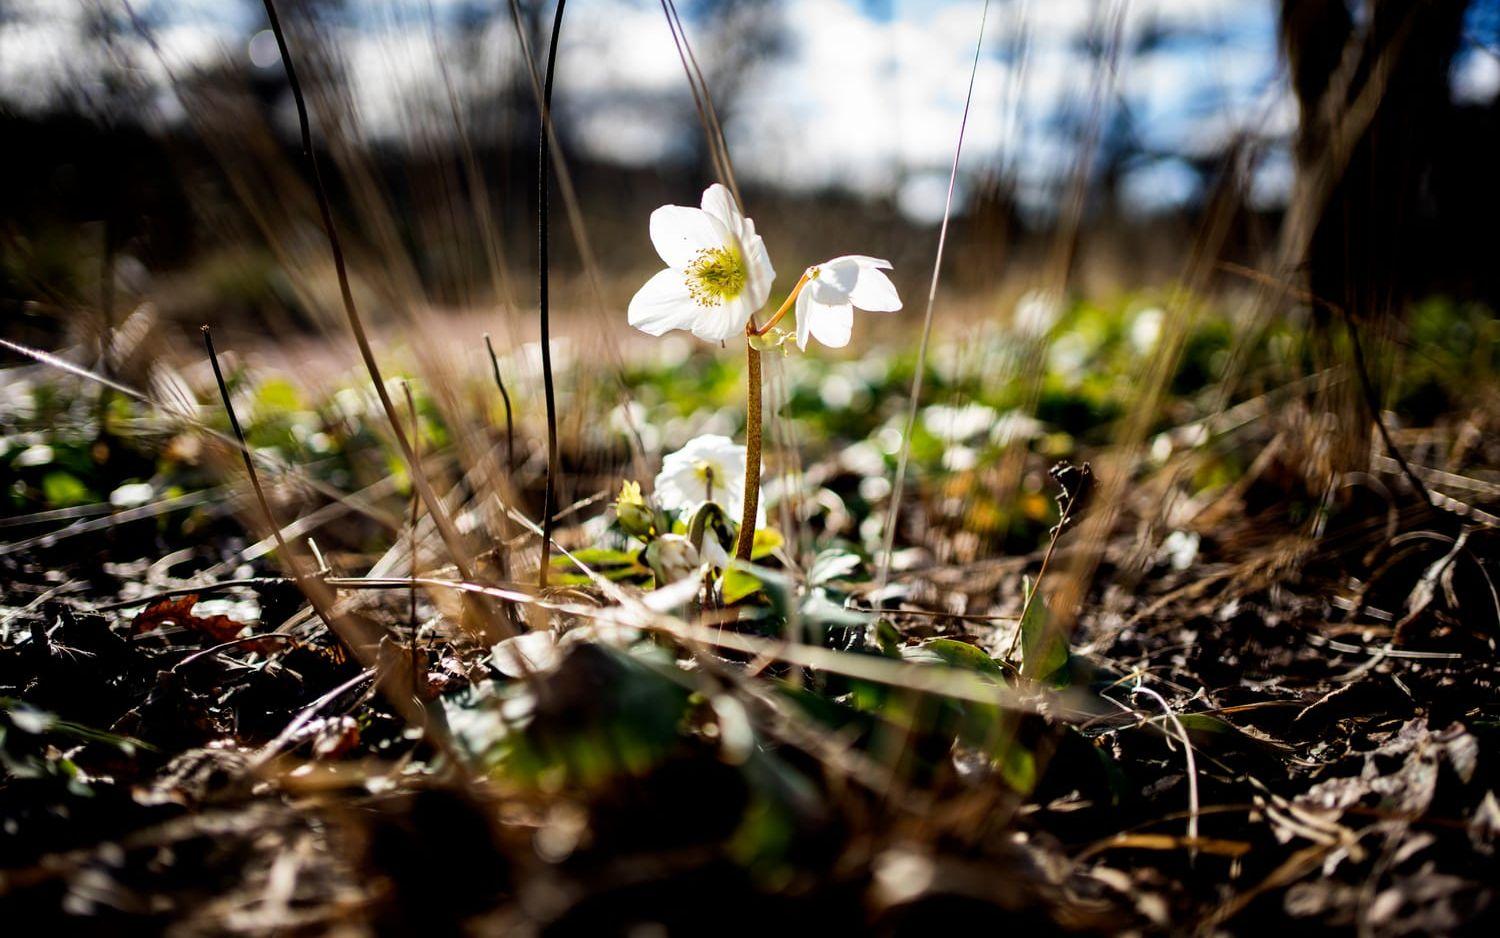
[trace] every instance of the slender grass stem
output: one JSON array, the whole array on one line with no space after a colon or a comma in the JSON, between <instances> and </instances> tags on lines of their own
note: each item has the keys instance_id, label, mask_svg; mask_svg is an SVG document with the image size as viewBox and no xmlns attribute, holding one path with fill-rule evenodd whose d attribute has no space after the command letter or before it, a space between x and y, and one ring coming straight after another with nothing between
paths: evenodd
<instances>
[{"instance_id":1,"label":"slender grass stem","mask_svg":"<svg viewBox=\"0 0 1500 938\"><path fill-rule=\"evenodd\" d=\"M457 568L467 578L472 578L473 570L460 535L416 458L410 441L387 388L354 300L346 264L321 169L313 145L306 101L274 0L262 0L279 51L297 112L303 156L311 173L322 224L330 247L347 321L382 408L396 438L414 484Z\"/></svg>"},{"instance_id":2,"label":"slender grass stem","mask_svg":"<svg viewBox=\"0 0 1500 938\"><path fill-rule=\"evenodd\" d=\"M1018 625L1005 656L1007 661L1014 656L1028 612L1039 595L1041 585L1055 551L1056 546L1062 532L1071 519L1071 513L1077 495L1069 495L1067 501L1060 514L1059 522L1053 529L1036 578L1029 593L1026 598L1021 612L1017 619Z\"/></svg>"},{"instance_id":3,"label":"slender grass stem","mask_svg":"<svg viewBox=\"0 0 1500 938\"><path fill-rule=\"evenodd\" d=\"M419 687L421 675L417 654L417 637L418 627L416 579L419 575L417 529L421 502L414 489L411 501L408 537L409 565L413 583L409 592L409 647L414 687ZM419 416L410 385L403 381L402 386L409 412L414 450L419 449L421 438Z\"/></svg>"},{"instance_id":4,"label":"slender grass stem","mask_svg":"<svg viewBox=\"0 0 1500 938\"><path fill-rule=\"evenodd\" d=\"M264 522L270 529L282 561L300 580L295 561L272 511L255 467L249 446L233 405L215 348L210 327L204 324L201 329L206 350L221 398L234 436L239 445L240 454Z\"/></svg>"},{"instance_id":5,"label":"slender grass stem","mask_svg":"<svg viewBox=\"0 0 1500 938\"><path fill-rule=\"evenodd\" d=\"M961 155L984 39L990 3L986 0L981 14L978 37L955 148L929 288L909 407L885 522L884 539L875 581L882 587L888 580L911 448L911 442L920 405L927 357L933 325L936 296L941 272Z\"/></svg>"},{"instance_id":6,"label":"slender grass stem","mask_svg":"<svg viewBox=\"0 0 1500 938\"><path fill-rule=\"evenodd\" d=\"M559 474L555 393L550 344L549 277L549 171L550 141L548 125L551 120L551 104L557 51L566 0L557 0L544 78L538 165L538 274L540 343L547 430L547 463L545 472L540 564L538 571L538 587L546 587L550 565L557 479Z\"/></svg>"}]
</instances>

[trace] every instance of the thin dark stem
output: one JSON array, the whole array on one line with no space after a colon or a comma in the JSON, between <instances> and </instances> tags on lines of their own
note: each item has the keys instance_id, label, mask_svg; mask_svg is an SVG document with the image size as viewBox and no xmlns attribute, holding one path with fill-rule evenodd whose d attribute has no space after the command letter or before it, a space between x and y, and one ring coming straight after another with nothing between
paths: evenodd
<instances>
[{"instance_id":1,"label":"thin dark stem","mask_svg":"<svg viewBox=\"0 0 1500 938\"><path fill-rule=\"evenodd\" d=\"M193 653L180 660L168 670L176 672L193 662L237 646L268 641L285 641L294 643L298 640L294 636L284 633L271 633L246 636L230 640Z\"/></svg>"},{"instance_id":2,"label":"thin dark stem","mask_svg":"<svg viewBox=\"0 0 1500 938\"><path fill-rule=\"evenodd\" d=\"M512 472L515 468L514 439L512 408L511 400L503 380L495 351L494 351L490 335L486 332L484 339L487 351L492 365L493 375L504 404L506 423L507 461L507 472Z\"/></svg>"},{"instance_id":3,"label":"thin dark stem","mask_svg":"<svg viewBox=\"0 0 1500 938\"><path fill-rule=\"evenodd\" d=\"M206 349L220 395L265 524L269 527L280 557L297 582L301 584L315 611L326 627L333 629L333 623L326 602L319 601L320 597L316 595L321 588L320 584L309 582L298 560L288 546L272 511L255 467L249 446L233 405L214 345L210 327L206 324L201 327Z\"/></svg>"},{"instance_id":4,"label":"thin dark stem","mask_svg":"<svg viewBox=\"0 0 1500 938\"><path fill-rule=\"evenodd\" d=\"M1351 317L1346 314L1343 318L1350 340L1355 368L1366 405L1390 457L1396 461L1405 476L1416 492L1429 507L1433 507L1435 503L1428 489L1411 468L1391 436L1385 424L1378 396L1369 373L1358 331Z\"/></svg>"},{"instance_id":5,"label":"thin dark stem","mask_svg":"<svg viewBox=\"0 0 1500 938\"><path fill-rule=\"evenodd\" d=\"M275 38L297 111L303 156L311 173L322 225L329 243L346 318L385 415L391 426L413 481L458 570L466 578L473 578L472 568L461 538L421 467L415 460L412 446L392 401L357 309L320 165L314 149L305 98L275 5L274 0L262 0Z\"/></svg>"},{"instance_id":6,"label":"thin dark stem","mask_svg":"<svg viewBox=\"0 0 1500 938\"><path fill-rule=\"evenodd\" d=\"M538 576L538 586L546 587L550 563L557 480L559 474L555 394L550 343L549 284L549 171L550 145L548 125L551 120L551 105L557 51L566 0L557 0L544 79L538 165L538 254L539 324L542 368L547 428L547 464L545 472L541 554Z\"/></svg>"},{"instance_id":7,"label":"thin dark stem","mask_svg":"<svg viewBox=\"0 0 1500 938\"><path fill-rule=\"evenodd\" d=\"M100 372L107 376L114 374L113 340L115 325L115 288L116 244L114 214L111 210L104 223L104 254L101 272L101 291L100 300L102 320L99 339L100 351ZM108 436L109 414L112 392L110 386L101 384L97 402L98 438L103 439Z\"/></svg>"},{"instance_id":8,"label":"thin dark stem","mask_svg":"<svg viewBox=\"0 0 1500 938\"><path fill-rule=\"evenodd\" d=\"M216 383L235 438L239 444L240 454L255 495L264 522L269 528L284 562L291 563L291 557L279 525L275 519L264 491L252 458L250 449L233 405L215 348L210 327L205 324L200 328Z\"/></svg>"},{"instance_id":9,"label":"thin dark stem","mask_svg":"<svg viewBox=\"0 0 1500 938\"><path fill-rule=\"evenodd\" d=\"M1048 545L1041 562L1038 573L1017 620L1018 625L1005 656L1007 660L1013 656L1022 634L1022 626L1030 609L1040 593L1040 588L1061 533L1069 522L1076 495L1070 495L1061 513L1057 526L1052 530Z\"/></svg>"}]
</instances>

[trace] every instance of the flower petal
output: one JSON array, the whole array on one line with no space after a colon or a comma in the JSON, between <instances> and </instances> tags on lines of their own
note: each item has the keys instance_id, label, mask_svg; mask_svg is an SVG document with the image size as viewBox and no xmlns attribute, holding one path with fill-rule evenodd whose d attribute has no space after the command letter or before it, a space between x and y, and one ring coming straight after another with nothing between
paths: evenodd
<instances>
[{"instance_id":1,"label":"flower petal","mask_svg":"<svg viewBox=\"0 0 1500 938\"><path fill-rule=\"evenodd\" d=\"M863 310L885 312L902 310L902 303L894 285L884 272L872 266L861 267L858 279L849 294L850 303Z\"/></svg>"},{"instance_id":2,"label":"flower petal","mask_svg":"<svg viewBox=\"0 0 1500 938\"><path fill-rule=\"evenodd\" d=\"M742 254L747 274L747 284L743 295L754 312L766 304L776 275L763 239L755 233L753 223L750 219L746 219L745 224L747 233L742 242Z\"/></svg>"},{"instance_id":3,"label":"flower petal","mask_svg":"<svg viewBox=\"0 0 1500 938\"><path fill-rule=\"evenodd\" d=\"M814 301L811 305L814 315L810 323L811 335L824 345L831 348L841 348L847 346L851 338L853 319L853 306L846 304L825 306Z\"/></svg>"},{"instance_id":4,"label":"flower petal","mask_svg":"<svg viewBox=\"0 0 1500 938\"><path fill-rule=\"evenodd\" d=\"M723 184L715 183L706 188L702 196L701 203L702 211L720 221L728 231L737 236L741 234L743 224L746 220L740 211L730 191Z\"/></svg>"},{"instance_id":5,"label":"flower petal","mask_svg":"<svg viewBox=\"0 0 1500 938\"><path fill-rule=\"evenodd\" d=\"M738 297L708 306L695 304L695 313L691 328L694 335L706 341L721 342L742 334L753 310L746 301L743 291Z\"/></svg>"},{"instance_id":6,"label":"flower petal","mask_svg":"<svg viewBox=\"0 0 1500 938\"><path fill-rule=\"evenodd\" d=\"M650 235L653 245L664 262L671 268L685 269L701 251L725 246L730 240L730 234L724 223L702 210L689 207L667 205L654 210L650 219Z\"/></svg>"},{"instance_id":7,"label":"flower petal","mask_svg":"<svg viewBox=\"0 0 1500 938\"><path fill-rule=\"evenodd\" d=\"M822 268L818 278L810 280L802 292L813 300L824 305L838 305L848 302L848 290L841 288L837 279L832 276L824 276L828 269ZM852 289L852 281L848 287Z\"/></svg>"},{"instance_id":8,"label":"flower petal","mask_svg":"<svg viewBox=\"0 0 1500 938\"><path fill-rule=\"evenodd\" d=\"M805 350L809 337L815 338L827 347L840 348L847 345L851 337L853 318L853 307L846 302L829 304L821 302L805 290L798 296L797 311L797 336L799 348Z\"/></svg>"},{"instance_id":9,"label":"flower petal","mask_svg":"<svg viewBox=\"0 0 1500 938\"><path fill-rule=\"evenodd\" d=\"M796 340L800 350L805 351L811 334L811 326L812 313L810 309L812 298L810 289L805 288L798 294L795 307L796 325Z\"/></svg>"},{"instance_id":10,"label":"flower petal","mask_svg":"<svg viewBox=\"0 0 1500 938\"><path fill-rule=\"evenodd\" d=\"M846 295L853 289L860 275L860 265L858 256L841 256L817 265L818 277L814 282ZM836 302L830 298L823 302Z\"/></svg>"},{"instance_id":11,"label":"flower petal","mask_svg":"<svg viewBox=\"0 0 1500 938\"><path fill-rule=\"evenodd\" d=\"M688 291L685 277L680 270L667 269L659 272L637 291L628 306L628 320L631 325L650 335L659 336L673 329L693 329L701 307L693 300Z\"/></svg>"}]
</instances>

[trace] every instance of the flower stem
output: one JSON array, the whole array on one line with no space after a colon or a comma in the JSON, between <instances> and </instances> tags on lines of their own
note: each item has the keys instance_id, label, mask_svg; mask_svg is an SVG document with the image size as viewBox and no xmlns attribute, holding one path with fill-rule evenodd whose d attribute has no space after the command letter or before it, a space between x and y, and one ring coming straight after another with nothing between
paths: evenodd
<instances>
[{"instance_id":1,"label":"flower stem","mask_svg":"<svg viewBox=\"0 0 1500 938\"><path fill-rule=\"evenodd\" d=\"M752 324L747 330L752 336L763 336L781 320L792 308L801 291L809 279L809 271L804 271L801 277L779 309L764 325L757 327Z\"/></svg>"},{"instance_id":2,"label":"flower stem","mask_svg":"<svg viewBox=\"0 0 1500 938\"><path fill-rule=\"evenodd\" d=\"M751 560L759 501L762 447L762 366L761 352L747 342L747 413L746 462L743 512L735 549L736 560Z\"/></svg>"}]
</instances>

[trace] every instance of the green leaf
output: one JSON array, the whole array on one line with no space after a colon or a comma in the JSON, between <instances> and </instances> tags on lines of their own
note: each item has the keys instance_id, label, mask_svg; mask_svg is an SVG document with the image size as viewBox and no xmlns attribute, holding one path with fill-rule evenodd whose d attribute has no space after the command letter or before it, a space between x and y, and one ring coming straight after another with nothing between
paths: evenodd
<instances>
[{"instance_id":1,"label":"green leaf","mask_svg":"<svg viewBox=\"0 0 1500 938\"><path fill-rule=\"evenodd\" d=\"M871 636L875 644L886 657L901 657L901 637L898 631L890 620L881 617L875 622Z\"/></svg>"},{"instance_id":2,"label":"green leaf","mask_svg":"<svg viewBox=\"0 0 1500 938\"><path fill-rule=\"evenodd\" d=\"M90 503L94 500L93 495L85 484L70 472L54 471L46 474L42 480L43 495L49 505L60 508Z\"/></svg>"},{"instance_id":3,"label":"green leaf","mask_svg":"<svg viewBox=\"0 0 1500 938\"><path fill-rule=\"evenodd\" d=\"M257 387L252 407L256 418L261 420L288 414L301 410L304 406L296 386L284 379L274 378L262 383Z\"/></svg>"},{"instance_id":4,"label":"green leaf","mask_svg":"<svg viewBox=\"0 0 1500 938\"><path fill-rule=\"evenodd\" d=\"M50 712L37 709L20 700L6 697L0 697L0 712L4 712L14 728L31 735L54 733L69 736L80 740L113 746L125 754L132 754L137 748L155 752L155 747L135 738L112 733L62 719ZM0 738L4 730L0 729Z\"/></svg>"},{"instance_id":5,"label":"green leaf","mask_svg":"<svg viewBox=\"0 0 1500 938\"><path fill-rule=\"evenodd\" d=\"M586 548L572 552L573 557L587 566L597 569L629 565L638 565L637 552L606 548ZM573 562L568 556L554 556L551 560L552 564L559 567L571 567Z\"/></svg>"},{"instance_id":6,"label":"green leaf","mask_svg":"<svg viewBox=\"0 0 1500 938\"><path fill-rule=\"evenodd\" d=\"M752 560L760 560L770 555L785 543L785 539L777 529L770 527L757 529L754 533L751 556Z\"/></svg>"},{"instance_id":7,"label":"green leaf","mask_svg":"<svg viewBox=\"0 0 1500 938\"><path fill-rule=\"evenodd\" d=\"M1004 746L995 764L1002 778L1013 790L1022 795L1030 794L1037 784L1038 774L1036 759L1033 752L1016 740L1012 739L1009 744Z\"/></svg>"},{"instance_id":8,"label":"green leaf","mask_svg":"<svg viewBox=\"0 0 1500 938\"><path fill-rule=\"evenodd\" d=\"M840 549L829 549L819 553L808 572L807 581L809 587L823 585L834 580L851 578L851 574L858 570L862 564L862 559L855 553Z\"/></svg>"},{"instance_id":9,"label":"green leaf","mask_svg":"<svg viewBox=\"0 0 1500 938\"><path fill-rule=\"evenodd\" d=\"M727 604L734 604L761 591L765 586L758 577L741 566L735 565L724 571L722 582L722 599Z\"/></svg>"},{"instance_id":10,"label":"green leaf","mask_svg":"<svg viewBox=\"0 0 1500 938\"><path fill-rule=\"evenodd\" d=\"M1003 669L977 646L951 639L938 638L929 640L918 645L903 648L901 654L904 659L915 663L940 664L1003 678Z\"/></svg>"},{"instance_id":11,"label":"green leaf","mask_svg":"<svg viewBox=\"0 0 1500 938\"><path fill-rule=\"evenodd\" d=\"M1035 594L1035 586L1028 578L1023 581L1023 592L1026 598L1026 612L1020 624L1023 659L1021 669L1023 676L1041 682L1054 681L1061 676L1069 661L1069 651L1066 641L1049 628L1049 614L1044 600Z\"/></svg>"}]
</instances>

